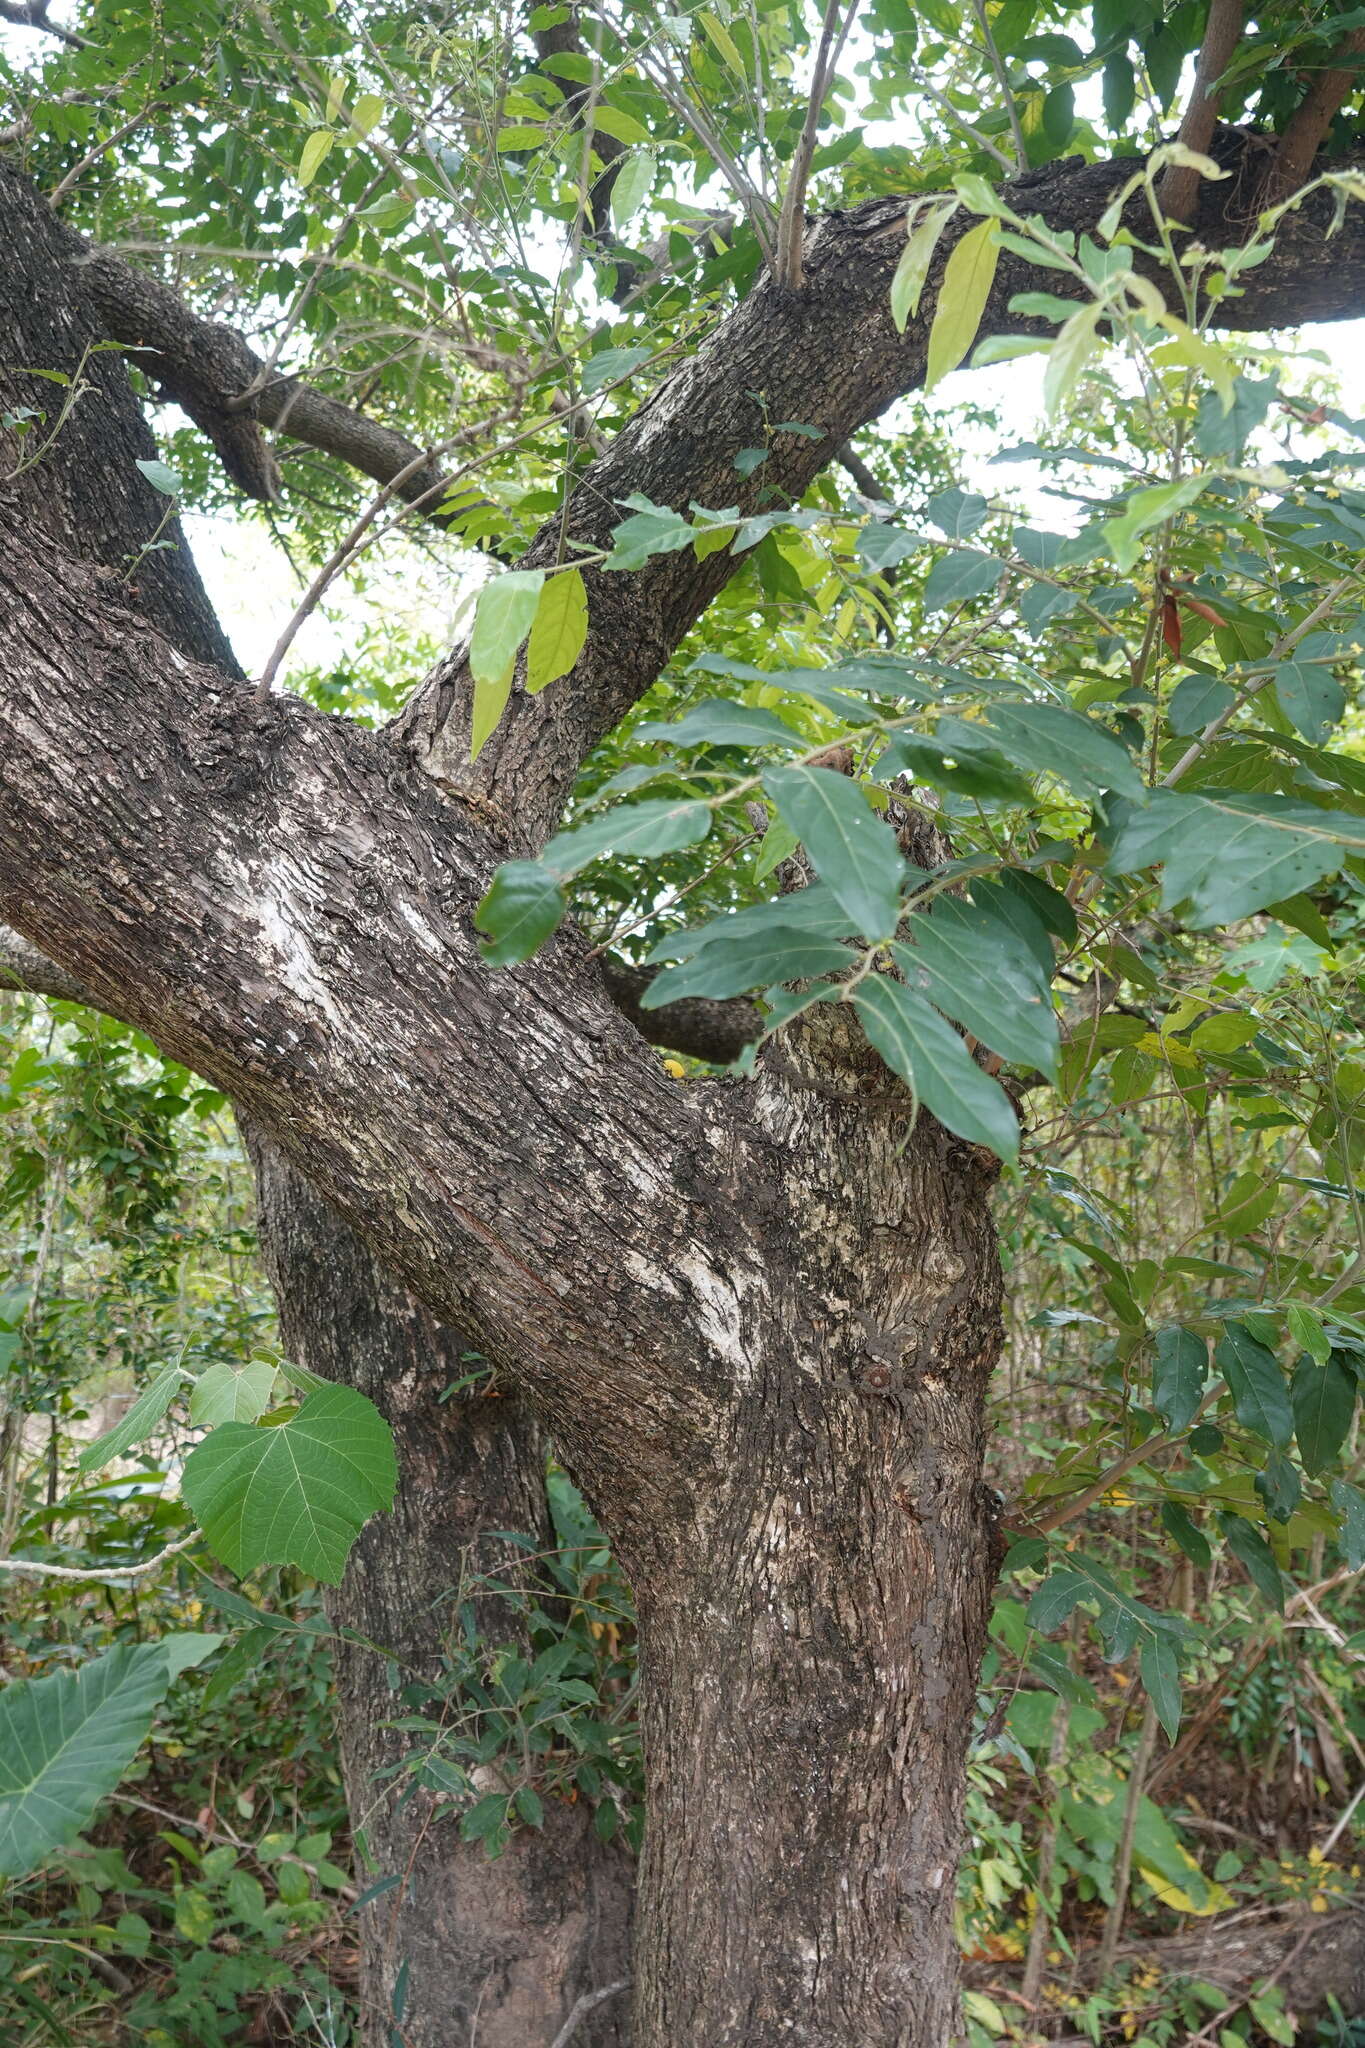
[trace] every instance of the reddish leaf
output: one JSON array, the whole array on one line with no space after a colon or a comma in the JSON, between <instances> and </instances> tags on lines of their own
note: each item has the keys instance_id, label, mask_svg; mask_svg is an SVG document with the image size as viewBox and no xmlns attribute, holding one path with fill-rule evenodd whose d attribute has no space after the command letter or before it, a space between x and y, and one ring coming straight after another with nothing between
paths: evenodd
<instances>
[{"instance_id":1,"label":"reddish leaf","mask_svg":"<svg viewBox=\"0 0 1365 2048\"><path fill-rule=\"evenodd\" d=\"M1163 599L1162 614L1162 629L1164 642L1174 656L1180 656L1182 641L1182 631L1176 599L1168 595Z\"/></svg>"}]
</instances>

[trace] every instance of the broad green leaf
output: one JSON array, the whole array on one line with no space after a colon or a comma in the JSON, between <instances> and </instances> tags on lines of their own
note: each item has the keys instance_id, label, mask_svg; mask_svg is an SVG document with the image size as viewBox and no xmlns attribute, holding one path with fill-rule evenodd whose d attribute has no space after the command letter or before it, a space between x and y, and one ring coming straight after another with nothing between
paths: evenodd
<instances>
[{"instance_id":1,"label":"broad green leaf","mask_svg":"<svg viewBox=\"0 0 1365 2048\"><path fill-rule=\"evenodd\" d=\"M368 136L384 115L385 103L380 95L372 93L362 93L356 100L350 116L351 126L362 137Z\"/></svg>"},{"instance_id":2,"label":"broad green leaf","mask_svg":"<svg viewBox=\"0 0 1365 2048\"><path fill-rule=\"evenodd\" d=\"M71 1841L89 1820L99 1800L114 1789L148 1734L153 1713L169 1686L168 1654L164 1642L119 1646L69 1672L11 1683L0 1690L0 1875L19 1877L34 1869L50 1851Z\"/></svg>"},{"instance_id":3,"label":"broad green leaf","mask_svg":"<svg viewBox=\"0 0 1365 2048\"><path fill-rule=\"evenodd\" d=\"M728 913L705 924L670 933L657 942L646 957L648 965L689 957L721 936L741 934L761 939L766 929L778 924L812 935L828 938L848 938L852 932L852 920L825 884L817 882L795 892Z\"/></svg>"},{"instance_id":4,"label":"broad green leaf","mask_svg":"<svg viewBox=\"0 0 1365 2048\"><path fill-rule=\"evenodd\" d=\"M1009 1160L1018 1155L1019 1119L1002 1088L975 1063L959 1036L924 999L885 975L870 975L860 982L852 995L869 1040L889 1066L909 1082L918 1101L952 1132Z\"/></svg>"},{"instance_id":5,"label":"broad green leaf","mask_svg":"<svg viewBox=\"0 0 1365 2048\"><path fill-rule=\"evenodd\" d=\"M580 381L585 394L590 395L628 376L651 356L653 350L644 343L601 349L586 359L582 367ZM638 567L640 562L617 559L622 549L622 527L617 527L616 534L618 545L616 553L604 566L615 568ZM665 508L650 507L647 513L641 513L636 517L647 517L652 512L671 520L678 516L667 513ZM624 528L637 532L637 520L624 521Z\"/></svg>"},{"instance_id":6,"label":"broad green leaf","mask_svg":"<svg viewBox=\"0 0 1365 2048\"><path fill-rule=\"evenodd\" d=\"M963 361L976 336L989 298L999 257L998 227L994 218L983 219L959 239L948 258L929 337L927 366L924 387L927 392Z\"/></svg>"},{"instance_id":7,"label":"broad green leaf","mask_svg":"<svg viewBox=\"0 0 1365 2048\"><path fill-rule=\"evenodd\" d=\"M707 837L713 816L709 806L698 799L658 799L613 807L588 819L584 824L558 833L546 846L540 862L556 880L565 881L608 852L621 857L636 857L678 851Z\"/></svg>"},{"instance_id":8,"label":"broad green leaf","mask_svg":"<svg viewBox=\"0 0 1365 2048\"><path fill-rule=\"evenodd\" d=\"M712 11L703 9L696 16L705 33L728 67L742 80L747 76L738 48L728 30Z\"/></svg>"},{"instance_id":9,"label":"broad green leaf","mask_svg":"<svg viewBox=\"0 0 1365 2048\"><path fill-rule=\"evenodd\" d=\"M221 1424L191 1452L182 1474L182 1493L215 1555L240 1577L261 1563L289 1563L330 1584L339 1583L353 1542L369 1516L392 1505L397 1469L390 1430L374 1405L352 1389L338 1386L309 1395L293 1418L274 1427Z\"/></svg>"},{"instance_id":10,"label":"broad green leaf","mask_svg":"<svg viewBox=\"0 0 1365 2048\"><path fill-rule=\"evenodd\" d=\"M762 881L794 853L799 843L799 837L788 823L773 813L755 857L753 873L755 881Z\"/></svg>"},{"instance_id":11,"label":"broad green leaf","mask_svg":"<svg viewBox=\"0 0 1365 2048\"><path fill-rule=\"evenodd\" d=\"M896 929L900 910L900 891L907 867L890 827L875 816L857 784L835 770L805 766L774 768L763 777L766 793L803 842L818 873L864 937L874 941L888 939Z\"/></svg>"},{"instance_id":12,"label":"broad green leaf","mask_svg":"<svg viewBox=\"0 0 1365 2048\"><path fill-rule=\"evenodd\" d=\"M1254 1476L1255 1491L1261 1500L1268 1520L1285 1526L1302 1499L1302 1485L1298 1469L1283 1451L1271 1450L1264 1468Z\"/></svg>"},{"instance_id":13,"label":"broad green leaf","mask_svg":"<svg viewBox=\"0 0 1365 2048\"><path fill-rule=\"evenodd\" d=\"M1126 572L1135 565L1141 552L1141 537L1171 518L1194 501L1213 479L1202 473L1135 491L1121 514L1104 522L1104 532L1111 555L1119 569Z\"/></svg>"},{"instance_id":14,"label":"broad green leaf","mask_svg":"<svg viewBox=\"0 0 1365 2048\"><path fill-rule=\"evenodd\" d=\"M1294 1433L1295 1420L1282 1373L1274 1354L1259 1343L1241 1321L1228 1321L1215 1349L1215 1362L1227 1382L1238 1418L1249 1431L1280 1450L1286 1448Z\"/></svg>"},{"instance_id":15,"label":"broad green leaf","mask_svg":"<svg viewBox=\"0 0 1365 2048\"><path fill-rule=\"evenodd\" d=\"M975 550L956 550L935 563L925 583L923 601L925 611L933 612L991 592L998 588L1006 566L999 558Z\"/></svg>"},{"instance_id":16,"label":"broad green leaf","mask_svg":"<svg viewBox=\"0 0 1365 2048\"><path fill-rule=\"evenodd\" d=\"M907 213L908 238L892 281L890 300L892 317L898 331L903 333L909 319L918 315L921 296L933 255L944 228L958 209L958 201L944 198L931 205L922 213L914 202Z\"/></svg>"},{"instance_id":17,"label":"broad green leaf","mask_svg":"<svg viewBox=\"0 0 1365 2048\"><path fill-rule=\"evenodd\" d=\"M1325 665L1306 662L1287 662L1275 670L1275 690L1282 710L1298 732L1311 743L1319 744L1340 721L1345 711L1345 692Z\"/></svg>"},{"instance_id":18,"label":"broad green leaf","mask_svg":"<svg viewBox=\"0 0 1365 2048\"><path fill-rule=\"evenodd\" d=\"M933 736L896 734L878 759L874 773L881 782L904 773L916 781L986 801L1032 804L1034 792L1026 780L1010 768L1003 755L988 744L979 729L976 744L966 747L951 740L944 728L952 727L970 731L963 721L944 719Z\"/></svg>"},{"instance_id":19,"label":"broad green leaf","mask_svg":"<svg viewBox=\"0 0 1365 2048\"><path fill-rule=\"evenodd\" d=\"M268 1360L256 1359L239 1368L225 1362L212 1365L196 1380L189 1402L190 1421L194 1424L211 1428L228 1421L252 1423L268 1408L277 1368Z\"/></svg>"},{"instance_id":20,"label":"broad green leaf","mask_svg":"<svg viewBox=\"0 0 1365 2048\"><path fill-rule=\"evenodd\" d=\"M313 131L306 140L300 159L298 170L299 183L305 188L311 183L331 150L336 138L332 131L325 128Z\"/></svg>"},{"instance_id":21,"label":"broad green leaf","mask_svg":"<svg viewBox=\"0 0 1365 2048\"><path fill-rule=\"evenodd\" d=\"M1143 1685L1156 1710L1158 1718L1169 1739L1174 1741L1178 1733L1181 1716L1180 1659L1177 1641L1166 1635L1156 1635L1143 1640L1140 1655L1140 1668Z\"/></svg>"},{"instance_id":22,"label":"broad green leaf","mask_svg":"<svg viewBox=\"0 0 1365 2048\"><path fill-rule=\"evenodd\" d=\"M1010 1061L1055 1076L1060 1047L1058 1026L1046 983L1031 952L987 909L946 896L939 898L931 913L909 920L913 944L897 945L893 952L909 984L973 1034L989 1050Z\"/></svg>"},{"instance_id":23,"label":"broad green leaf","mask_svg":"<svg viewBox=\"0 0 1365 2048\"><path fill-rule=\"evenodd\" d=\"M1231 708L1235 701L1235 694L1229 686L1215 678L1195 674L1185 677L1174 690L1167 707L1167 717L1172 732L1178 735L1197 734Z\"/></svg>"},{"instance_id":24,"label":"broad green leaf","mask_svg":"<svg viewBox=\"0 0 1365 2048\"><path fill-rule=\"evenodd\" d=\"M650 140L649 132L637 118L607 101L599 101L593 112L594 125L599 130L628 145L647 145Z\"/></svg>"},{"instance_id":25,"label":"broad green leaf","mask_svg":"<svg viewBox=\"0 0 1365 2048\"><path fill-rule=\"evenodd\" d=\"M1168 1326L1157 1333L1153 1366L1152 1403L1170 1430L1180 1432L1188 1428L1194 1420L1202 1400L1208 1373L1208 1348L1204 1338L1180 1326Z\"/></svg>"},{"instance_id":26,"label":"broad green leaf","mask_svg":"<svg viewBox=\"0 0 1365 2048\"><path fill-rule=\"evenodd\" d=\"M177 473L162 461L151 459L138 459L135 466L158 493L169 498L175 498L181 494L183 487Z\"/></svg>"},{"instance_id":27,"label":"broad green leaf","mask_svg":"<svg viewBox=\"0 0 1365 2048\"><path fill-rule=\"evenodd\" d=\"M1229 1548L1244 1566L1256 1587L1270 1604L1282 1613L1284 1605L1284 1591L1283 1580L1270 1547L1256 1529L1244 1518L1227 1511L1218 1517Z\"/></svg>"},{"instance_id":28,"label":"broad green leaf","mask_svg":"<svg viewBox=\"0 0 1365 2048\"><path fill-rule=\"evenodd\" d=\"M512 965L530 958L561 923L567 912L567 900L558 880L539 861L504 862L496 871L491 886L479 903L475 916L476 928L488 936L479 948L485 961L494 968Z\"/></svg>"},{"instance_id":29,"label":"broad green leaf","mask_svg":"<svg viewBox=\"0 0 1365 2048\"><path fill-rule=\"evenodd\" d=\"M527 645L526 689L533 694L571 672L587 639L588 615L586 592L581 571L574 567L547 576L536 607Z\"/></svg>"},{"instance_id":30,"label":"broad green leaf","mask_svg":"<svg viewBox=\"0 0 1365 2048\"><path fill-rule=\"evenodd\" d=\"M1084 795L1098 797L1110 791L1139 801L1145 793L1141 775L1123 742L1095 721L1061 706L999 702L991 705L986 731L1000 740L1002 749L1015 763L1035 772L1048 772Z\"/></svg>"},{"instance_id":31,"label":"broad green leaf","mask_svg":"<svg viewBox=\"0 0 1365 2048\"><path fill-rule=\"evenodd\" d=\"M1212 1552L1208 1541L1192 1520L1186 1509L1178 1502L1169 1499L1162 1504L1161 1517L1163 1525L1184 1553L1201 1569L1207 1569L1212 1560Z\"/></svg>"},{"instance_id":32,"label":"broad green leaf","mask_svg":"<svg viewBox=\"0 0 1365 2048\"><path fill-rule=\"evenodd\" d=\"M1290 1394L1296 1436L1304 1470L1311 1478L1333 1464L1349 1433L1355 1409L1357 1393L1356 1378L1334 1352L1322 1365L1306 1354L1300 1358L1292 1377Z\"/></svg>"},{"instance_id":33,"label":"broad green leaf","mask_svg":"<svg viewBox=\"0 0 1365 2048\"><path fill-rule=\"evenodd\" d=\"M678 747L722 745L752 747L779 745L789 750L805 750L811 743L776 712L723 699L712 699L692 707L681 719L671 723L655 721L638 726L635 737L644 740L658 740Z\"/></svg>"},{"instance_id":34,"label":"broad green leaf","mask_svg":"<svg viewBox=\"0 0 1365 2048\"><path fill-rule=\"evenodd\" d=\"M1332 1346L1318 1312L1301 1303L1292 1303L1286 1309L1286 1322L1291 1336L1309 1355L1312 1361L1320 1366L1326 1366L1332 1354Z\"/></svg>"},{"instance_id":35,"label":"broad green leaf","mask_svg":"<svg viewBox=\"0 0 1365 2048\"><path fill-rule=\"evenodd\" d=\"M99 1469L118 1458L149 1435L168 1410L184 1376L179 1365L167 1365L162 1368L113 1428L87 1446L78 1459L78 1469L82 1474Z\"/></svg>"},{"instance_id":36,"label":"broad green leaf","mask_svg":"<svg viewBox=\"0 0 1365 2048\"><path fill-rule=\"evenodd\" d=\"M650 149L636 148L619 161L611 188L610 208L613 226L620 235L646 199L654 183L656 164L654 153Z\"/></svg>"},{"instance_id":37,"label":"broad green leaf","mask_svg":"<svg viewBox=\"0 0 1365 2048\"><path fill-rule=\"evenodd\" d=\"M1112 873L1132 873L1152 864L1164 864L1161 899L1164 909L1184 906L1188 923L1199 929L1233 923L1322 880L1341 867L1349 850L1365 847L1365 821L1272 793L1243 794L1221 790L1217 797L1157 789L1143 807L1119 811L1106 865Z\"/></svg>"},{"instance_id":38,"label":"broad green leaf","mask_svg":"<svg viewBox=\"0 0 1365 2048\"><path fill-rule=\"evenodd\" d=\"M811 934L778 921L761 930L720 932L681 963L663 970L652 982L641 999L641 1008L652 1009L691 997L726 998L755 989L814 978L849 968L855 959L847 947L830 938Z\"/></svg>"}]
</instances>

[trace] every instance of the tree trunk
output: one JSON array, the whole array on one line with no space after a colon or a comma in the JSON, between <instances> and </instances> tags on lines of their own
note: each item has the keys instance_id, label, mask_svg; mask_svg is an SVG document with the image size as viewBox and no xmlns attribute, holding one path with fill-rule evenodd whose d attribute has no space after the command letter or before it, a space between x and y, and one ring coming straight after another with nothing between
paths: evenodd
<instances>
[{"instance_id":1,"label":"tree trunk","mask_svg":"<svg viewBox=\"0 0 1365 2048\"><path fill-rule=\"evenodd\" d=\"M366 2044L390 2048L396 1973L408 1961L402 2035L405 2048L438 2048L476 2038L481 2048L549 2048L579 1994L626 1976L633 1868L623 1849L598 1841L586 1810L548 1802L544 1832L520 1831L501 1860L490 1864L448 1818L433 1821L424 1795L399 1806L397 1790L375 1776L404 1746L383 1726L396 1712L380 1659L343 1642L338 1655L338 1727L348 1803L379 1871L403 1873L406 1881L378 1898L359 1918ZM421 1664L438 1656L447 1595L471 1552L491 1563L483 1532L496 1528L546 1532L543 1438L521 1400L438 1402L440 1391L462 1375L465 1344L380 1273L357 1239L265 1141L255 1144L260 1242L290 1356L374 1398L395 1429L401 1482L393 1513L368 1524L331 1608L337 1622ZM109 572L109 586L188 656L240 675L177 526L178 546L137 558L165 507L135 466L158 453L119 357L104 352L85 361L85 391L38 466L24 507L63 542ZM0 361L76 372L89 343L102 339L71 263L80 247L24 181L0 171L4 244L21 258L0 275ZM10 963L19 984L82 1000L87 993L41 956L17 952ZM586 2048L620 2048L628 2002L609 2000L583 2020L574 2039ZM487 1602L484 1619L509 1641L517 1623ZM53 387L30 381L22 399L51 410Z\"/></svg>"},{"instance_id":2,"label":"tree trunk","mask_svg":"<svg viewBox=\"0 0 1365 2048\"><path fill-rule=\"evenodd\" d=\"M623 1848L598 1840L589 1807L547 1799L543 1829L518 1828L497 1861L459 1838L459 1811L382 1774L411 1749L413 1740L387 1726L401 1713L381 1656L343 1640L337 1655L338 1724L351 1818L369 1853L363 1885L397 1874L403 1881L375 1898L360 1918L364 2041L388 2048L399 1972L407 1966L400 2021L404 2048L441 2048L476 2040L480 2048L549 2048L579 1996L626 1978L634 1862ZM266 1141L252 1133L258 1228L288 1356L329 1378L342 1379L376 1402L394 1429L400 1479L394 1510L366 1525L329 1608L334 1621L402 1659L404 1677L436 1674L466 1574L502 1567L515 1552L488 1539L490 1530L523 1530L549 1545L542 1439L519 1398L441 1394L469 1373L468 1346L382 1273L361 1243ZM606 2000L582 2019L574 2039L584 2048L620 2048L629 2000ZM480 1630L499 1643L516 1639L521 1625L505 1604L489 1597L477 1602Z\"/></svg>"}]
</instances>

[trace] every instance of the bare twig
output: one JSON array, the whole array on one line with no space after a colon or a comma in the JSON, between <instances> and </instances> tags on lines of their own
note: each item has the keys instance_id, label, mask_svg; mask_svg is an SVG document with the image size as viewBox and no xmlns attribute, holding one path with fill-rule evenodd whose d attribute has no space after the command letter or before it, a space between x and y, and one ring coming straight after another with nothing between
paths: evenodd
<instances>
[{"instance_id":1,"label":"bare twig","mask_svg":"<svg viewBox=\"0 0 1365 2048\"><path fill-rule=\"evenodd\" d=\"M49 196L48 203L55 211L85 172L107 152L132 133L154 114L164 110L160 104L152 104L140 110L87 152L62 178Z\"/></svg>"},{"instance_id":2,"label":"bare twig","mask_svg":"<svg viewBox=\"0 0 1365 2048\"><path fill-rule=\"evenodd\" d=\"M155 1557L139 1565L123 1567L77 1568L54 1565L26 1559L0 1559L0 1571L20 1573L69 1581L100 1582L120 1581L144 1577L160 1569L168 1559L201 1541L198 1529L169 1545Z\"/></svg>"},{"instance_id":3,"label":"bare twig","mask_svg":"<svg viewBox=\"0 0 1365 2048\"><path fill-rule=\"evenodd\" d=\"M1113 1968L1126 1910L1136 1831L1144 1787L1156 1740L1158 1719L1155 1705L1149 1697L1146 1705L1137 1748L1128 1782L1123 1821L1114 1876L1114 1898L1106 1916L1096 1967L1097 1978L1102 1982Z\"/></svg>"},{"instance_id":4,"label":"bare twig","mask_svg":"<svg viewBox=\"0 0 1365 2048\"><path fill-rule=\"evenodd\" d=\"M1190 95L1177 136L1178 142L1196 152L1207 153L1218 119L1218 85L1237 48L1243 30L1244 0L1212 0ZM1163 211L1172 221L1189 222L1196 208L1201 174L1193 167L1172 164L1163 174L1158 197Z\"/></svg>"},{"instance_id":5,"label":"bare twig","mask_svg":"<svg viewBox=\"0 0 1365 2048\"><path fill-rule=\"evenodd\" d=\"M582 2019L608 1999L627 1988L631 1981L627 1977L596 1990L579 1996L550 2048L567 2048Z\"/></svg>"},{"instance_id":6,"label":"bare twig","mask_svg":"<svg viewBox=\"0 0 1365 2048\"><path fill-rule=\"evenodd\" d=\"M819 122L838 60L857 12L858 0L850 0L841 25L840 20L842 0L826 0L823 24L803 128L792 160L777 228L772 265L776 282L794 290L802 287L805 200L817 139Z\"/></svg>"}]
</instances>

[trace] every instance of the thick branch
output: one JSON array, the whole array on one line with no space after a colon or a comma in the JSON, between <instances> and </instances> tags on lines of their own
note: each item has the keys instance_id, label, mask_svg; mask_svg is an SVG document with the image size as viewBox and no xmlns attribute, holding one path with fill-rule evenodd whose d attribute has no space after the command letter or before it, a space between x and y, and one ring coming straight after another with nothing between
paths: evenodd
<instances>
[{"instance_id":1,"label":"thick branch","mask_svg":"<svg viewBox=\"0 0 1365 2048\"><path fill-rule=\"evenodd\" d=\"M1279 203L1302 185L1339 109L1361 82L1361 70L1358 62L1335 65L1318 73L1281 136L1271 164L1263 203L1268 206ZM1365 49L1365 28L1358 28L1345 36L1337 53L1344 58L1358 58Z\"/></svg>"},{"instance_id":2,"label":"thick branch","mask_svg":"<svg viewBox=\"0 0 1365 2048\"><path fill-rule=\"evenodd\" d=\"M0 0L0 21L17 26L28 27L48 33L70 47L89 48L88 39L49 19L50 0Z\"/></svg>"},{"instance_id":3,"label":"thick branch","mask_svg":"<svg viewBox=\"0 0 1365 2048\"><path fill-rule=\"evenodd\" d=\"M658 1489L681 1488L733 1358L699 1333L738 1327L740 1292L762 1264L730 1182L731 1148L712 1137L713 1091L679 1087L603 999L582 942L569 933L529 968L491 976L478 959L471 915L500 851L422 777L403 776L380 740L283 697L261 710L246 688L191 663L103 595L97 577L14 529L0 566L0 642L8 650L0 720L0 914L111 1008L233 1096L413 1290L525 1383L580 1470L600 1472L604 1444L641 1485L640 1534L662 1509ZM707 1259L712 1245L726 1246L724 1274Z\"/></svg>"},{"instance_id":4,"label":"thick branch","mask_svg":"<svg viewBox=\"0 0 1365 2048\"><path fill-rule=\"evenodd\" d=\"M1237 49L1244 23L1244 0L1211 0L1205 32L1197 61L1195 78L1177 138L1180 143L1194 152L1207 153L1216 129L1219 105L1217 87ZM1201 178L1196 168L1172 164L1162 178L1159 197L1164 211L1171 219L1187 223L1198 205Z\"/></svg>"},{"instance_id":5,"label":"thick branch","mask_svg":"<svg viewBox=\"0 0 1365 2048\"><path fill-rule=\"evenodd\" d=\"M605 547L630 491L672 507L738 504L743 513L800 494L854 433L923 381L937 288L953 242L973 223L965 212L944 234L919 317L900 336L889 315L889 284L904 243L905 202L880 199L825 217L806 239L804 289L798 298L765 277L690 359L662 384L584 478L570 508L568 535L592 548ZM440 665L392 730L422 767L487 807L509 837L534 844L555 826L583 758L632 707L742 560L722 550L699 562L688 549L656 559L631 576L588 571L590 636L571 678L532 697L516 687L499 730L470 769L468 735L469 677L461 649ZM1285 219L1272 257L1244 275L1244 294L1219 301L1217 320L1247 329L1349 317L1365 308L1365 216L1356 208L1330 241L1331 200L1322 196ZM1056 229L1091 231L1133 166L1131 159L1088 165L1074 160L1044 167L1004 189L1021 213L1039 213ZM1058 274L1003 251L982 333L1051 333L1049 325L1009 311L1021 291L1065 289ZM1202 186L1194 229L1211 248L1239 239L1235 178ZM523 560L527 568L557 561L564 537L557 517L544 528ZM1215 144L1234 169L1249 161L1251 145L1224 129ZM769 459L747 480L734 470L740 448L767 445ZM819 427L819 439L771 430L781 420Z\"/></svg>"}]
</instances>

